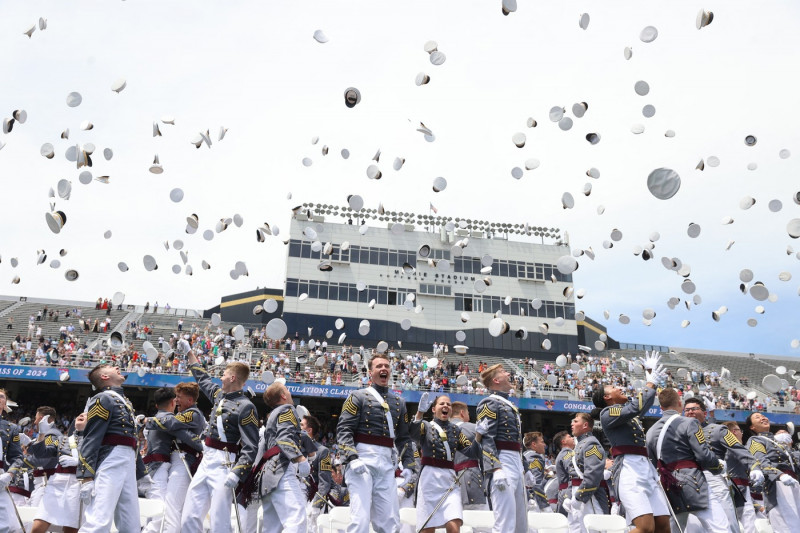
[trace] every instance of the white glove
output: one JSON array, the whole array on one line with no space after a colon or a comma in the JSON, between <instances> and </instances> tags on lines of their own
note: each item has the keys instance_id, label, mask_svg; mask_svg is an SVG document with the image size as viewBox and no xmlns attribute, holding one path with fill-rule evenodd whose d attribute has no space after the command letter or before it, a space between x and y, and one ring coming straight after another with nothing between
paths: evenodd
<instances>
[{"instance_id":1,"label":"white glove","mask_svg":"<svg viewBox=\"0 0 800 533\"><path fill-rule=\"evenodd\" d=\"M645 369L650 370L656 369L659 365L661 357L658 351L647 352L646 350L645 354L645 358L639 358L640 361L643 365Z\"/></svg>"},{"instance_id":2,"label":"white glove","mask_svg":"<svg viewBox=\"0 0 800 533\"><path fill-rule=\"evenodd\" d=\"M781 444L790 446L792 443L792 438L790 434L786 433L780 433L782 434L775 435L774 438L775 441Z\"/></svg>"},{"instance_id":3,"label":"white glove","mask_svg":"<svg viewBox=\"0 0 800 533\"><path fill-rule=\"evenodd\" d=\"M581 515L584 511L585 503L580 501L576 499L577 500L572 500L572 502L570 506L570 511L573 513Z\"/></svg>"},{"instance_id":4,"label":"white glove","mask_svg":"<svg viewBox=\"0 0 800 533\"><path fill-rule=\"evenodd\" d=\"M231 489L235 488L239 482L239 478L234 472L229 472L225 480L224 484L226 488Z\"/></svg>"},{"instance_id":5,"label":"white glove","mask_svg":"<svg viewBox=\"0 0 800 533\"><path fill-rule=\"evenodd\" d=\"M12 474L8 473L3 473L5 474L0 475L0 490L7 488L10 484L12 480Z\"/></svg>"},{"instance_id":6,"label":"white glove","mask_svg":"<svg viewBox=\"0 0 800 533\"><path fill-rule=\"evenodd\" d=\"M647 372L647 381L652 384L657 385L664 379L665 374L663 365L658 365L657 367Z\"/></svg>"},{"instance_id":7,"label":"white glove","mask_svg":"<svg viewBox=\"0 0 800 533\"><path fill-rule=\"evenodd\" d=\"M397 492L398 498L403 499L406 497L406 493L404 489L402 487L398 487L397 490Z\"/></svg>"},{"instance_id":8,"label":"white glove","mask_svg":"<svg viewBox=\"0 0 800 533\"><path fill-rule=\"evenodd\" d=\"M423 413L428 411L433 403L433 401L430 397L429 392L424 392L421 396L418 405L418 411Z\"/></svg>"},{"instance_id":9,"label":"white glove","mask_svg":"<svg viewBox=\"0 0 800 533\"><path fill-rule=\"evenodd\" d=\"M615 502L611 505L610 515L619 515L619 504Z\"/></svg>"},{"instance_id":10,"label":"white glove","mask_svg":"<svg viewBox=\"0 0 800 533\"><path fill-rule=\"evenodd\" d=\"M749 477L751 482L755 484L762 483L764 482L765 478L764 473L760 470L752 470L750 473Z\"/></svg>"},{"instance_id":11,"label":"white glove","mask_svg":"<svg viewBox=\"0 0 800 533\"><path fill-rule=\"evenodd\" d=\"M704 402L706 409L707 412L711 412L715 411L716 407L716 406L715 402L711 399L707 398L704 398Z\"/></svg>"},{"instance_id":12,"label":"white glove","mask_svg":"<svg viewBox=\"0 0 800 533\"><path fill-rule=\"evenodd\" d=\"M572 499L568 498L567 498L563 501L562 506L562 508L569 513L572 509Z\"/></svg>"},{"instance_id":13,"label":"white glove","mask_svg":"<svg viewBox=\"0 0 800 533\"><path fill-rule=\"evenodd\" d=\"M177 350L180 354L185 355L191 350L191 346L189 342L186 339L182 339L177 342Z\"/></svg>"},{"instance_id":14,"label":"white glove","mask_svg":"<svg viewBox=\"0 0 800 533\"><path fill-rule=\"evenodd\" d=\"M612 476L611 470L604 470L603 477L604 480L608 481Z\"/></svg>"},{"instance_id":15,"label":"white glove","mask_svg":"<svg viewBox=\"0 0 800 533\"><path fill-rule=\"evenodd\" d=\"M357 458L349 462L347 466L349 470L358 475L363 475L367 474L367 466L361 459Z\"/></svg>"},{"instance_id":16,"label":"white glove","mask_svg":"<svg viewBox=\"0 0 800 533\"><path fill-rule=\"evenodd\" d=\"M779 481L780 481L786 486L795 486L799 484L797 480L787 474L783 474L779 477Z\"/></svg>"},{"instance_id":17,"label":"white glove","mask_svg":"<svg viewBox=\"0 0 800 533\"><path fill-rule=\"evenodd\" d=\"M20 445L23 446L27 446L31 443L31 438L29 436L24 433L20 432L19 435L20 441Z\"/></svg>"},{"instance_id":18,"label":"white glove","mask_svg":"<svg viewBox=\"0 0 800 533\"><path fill-rule=\"evenodd\" d=\"M92 480L81 484L80 491L80 497L82 502L87 505L91 502L94 495L94 480Z\"/></svg>"},{"instance_id":19,"label":"white glove","mask_svg":"<svg viewBox=\"0 0 800 533\"><path fill-rule=\"evenodd\" d=\"M412 479L413 477L413 473L412 469L404 468L401 473L401 477L404 479L405 483L409 483Z\"/></svg>"},{"instance_id":20,"label":"white glove","mask_svg":"<svg viewBox=\"0 0 800 533\"><path fill-rule=\"evenodd\" d=\"M508 487L508 481L505 475L505 473L502 469L498 469L494 471L492 481L494 484L494 488L500 491L505 491Z\"/></svg>"},{"instance_id":21,"label":"white glove","mask_svg":"<svg viewBox=\"0 0 800 533\"><path fill-rule=\"evenodd\" d=\"M73 467L77 466L79 462L77 458L75 458L70 455L61 455L58 460L60 465L65 468L69 467Z\"/></svg>"},{"instance_id":22,"label":"white glove","mask_svg":"<svg viewBox=\"0 0 800 533\"><path fill-rule=\"evenodd\" d=\"M41 434L45 434L56 424L50 422L50 415L46 415L41 420L38 425L38 432Z\"/></svg>"},{"instance_id":23,"label":"white glove","mask_svg":"<svg viewBox=\"0 0 800 533\"><path fill-rule=\"evenodd\" d=\"M489 423L487 418L485 418L479 422L476 426L476 433L482 436L483 436L488 433L489 429Z\"/></svg>"},{"instance_id":24,"label":"white glove","mask_svg":"<svg viewBox=\"0 0 800 533\"><path fill-rule=\"evenodd\" d=\"M311 468L310 464L308 460L297 463L297 467L298 475L303 478L307 477L310 474Z\"/></svg>"},{"instance_id":25,"label":"white glove","mask_svg":"<svg viewBox=\"0 0 800 533\"><path fill-rule=\"evenodd\" d=\"M144 425L146 417L144 414L140 414L136 416L136 421L139 426Z\"/></svg>"}]
</instances>

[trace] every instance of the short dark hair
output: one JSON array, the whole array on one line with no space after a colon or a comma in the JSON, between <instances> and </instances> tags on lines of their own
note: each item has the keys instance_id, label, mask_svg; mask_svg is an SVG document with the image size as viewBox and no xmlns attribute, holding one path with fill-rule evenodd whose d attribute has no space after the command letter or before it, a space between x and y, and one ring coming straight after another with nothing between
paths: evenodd
<instances>
[{"instance_id":1,"label":"short dark hair","mask_svg":"<svg viewBox=\"0 0 800 533\"><path fill-rule=\"evenodd\" d=\"M307 415L302 418L305 420L307 426L312 430L313 436L315 438L320 434L321 425L318 419L312 415Z\"/></svg>"},{"instance_id":2,"label":"short dark hair","mask_svg":"<svg viewBox=\"0 0 800 533\"><path fill-rule=\"evenodd\" d=\"M285 390L289 390L282 383L277 381L269 385L263 394L263 398L266 404L271 407L275 407L281 400L281 396Z\"/></svg>"},{"instance_id":3,"label":"short dark hair","mask_svg":"<svg viewBox=\"0 0 800 533\"><path fill-rule=\"evenodd\" d=\"M93 368L88 374L88 378L91 384L98 390L103 384L103 379L99 376L104 368L114 368L114 366L106 363L100 363Z\"/></svg>"},{"instance_id":4,"label":"short dark hair","mask_svg":"<svg viewBox=\"0 0 800 533\"><path fill-rule=\"evenodd\" d=\"M695 404L704 412L706 411L706 407L704 402L698 398L694 397L693 397L686 399L684 402L684 409L687 405L691 404Z\"/></svg>"},{"instance_id":5,"label":"short dark hair","mask_svg":"<svg viewBox=\"0 0 800 533\"><path fill-rule=\"evenodd\" d=\"M681 407L680 397L675 389L670 387L668 387L659 392L658 395L659 404L663 410L666 407Z\"/></svg>"},{"instance_id":6,"label":"short dark hair","mask_svg":"<svg viewBox=\"0 0 800 533\"><path fill-rule=\"evenodd\" d=\"M42 406L38 408L35 413L43 415L41 417L50 416L51 422L55 422L57 415L56 411L53 407L47 406Z\"/></svg>"},{"instance_id":7,"label":"short dark hair","mask_svg":"<svg viewBox=\"0 0 800 533\"><path fill-rule=\"evenodd\" d=\"M163 387L156 390L154 394L154 401L156 406L160 409L166 404L172 400L176 397L176 393L172 387Z\"/></svg>"},{"instance_id":8,"label":"short dark hair","mask_svg":"<svg viewBox=\"0 0 800 533\"><path fill-rule=\"evenodd\" d=\"M176 395L179 394L188 396L193 397L196 402L199 396L199 385L195 382L182 382L175 386L174 388Z\"/></svg>"},{"instance_id":9,"label":"short dark hair","mask_svg":"<svg viewBox=\"0 0 800 533\"><path fill-rule=\"evenodd\" d=\"M560 450L562 447L562 443L564 438L570 434L566 431L561 431L557 433L556 433L553 438L553 445L556 450Z\"/></svg>"},{"instance_id":10,"label":"short dark hair","mask_svg":"<svg viewBox=\"0 0 800 533\"><path fill-rule=\"evenodd\" d=\"M543 440L543 433L534 431L535 432L531 432L525 433L523 440L523 444L525 448L529 448L531 444L540 440Z\"/></svg>"},{"instance_id":11,"label":"short dark hair","mask_svg":"<svg viewBox=\"0 0 800 533\"><path fill-rule=\"evenodd\" d=\"M582 420L587 423L590 427L591 428L594 424L594 420L591 414L584 412L579 412L575 414L573 418L578 418Z\"/></svg>"}]
</instances>

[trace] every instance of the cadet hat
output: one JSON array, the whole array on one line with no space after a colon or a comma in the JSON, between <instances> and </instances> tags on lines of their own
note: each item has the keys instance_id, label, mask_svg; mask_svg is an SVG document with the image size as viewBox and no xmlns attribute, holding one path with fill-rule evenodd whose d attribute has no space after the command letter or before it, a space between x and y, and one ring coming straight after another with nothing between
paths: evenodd
<instances>
[{"instance_id":1,"label":"cadet hat","mask_svg":"<svg viewBox=\"0 0 800 533\"><path fill-rule=\"evenodd\" d=\"M80 105L82 101L82 96L77 92L70 92L66 98L66 102L69 107L76 107Z\"/></svg>"},{"instance_id":2,"label":"cadet hat","mask_svg":"<svg viewBox=\"0 0 800 533\"><path fill-rule=\"evenodd\" d=\"M153 163L149 169L150 172L157 175L163 173L163 168L159 161L159 157L156 153Z\"/></svg>"},{"instance_id":3,"label":"cadet hat","mask_svg":"<svg viewBox=\"0 0 800 533\"><path fill-rule=\"evenodd\" d=\"M436 177L433 182L432 190L437 193L445 190L447 186L447 180L442 177Z\"/></svg>"},{"instance_id":4,"label":"cadet hat","mask_svg":"<svg viewBox=\"0 0 800 533\"><path fill-rule=\"evenodd\" d=\"M681 185L681 178L674 170L667 168L657 168L648 175L647 186L652 195L658 199L665 200L672 198L678 191Z\"/></svg>"},{"instance_id":5,"label":"cadet hat","mask_svg":"<svg viewBox=\"0 0 800 533\"><path fill-rule=\"evenodd\" d=\"M67 219L66 214L62 211L55 211L46 213L46 221L48 226L52 232L58 234L66 223Z\"/></svg>"},{"instance_id":6,"label":"cadet hat","mask_svg":"<svg viewBox=\"0 0 800 533\"><path fill-rule=\"evenodd\" d=\"M125 79L126 78L119 78L113 82L111 86L111 90L119 94L120 92L126 88L127 83Z\"/></svg>"},{"instance_id":7,"label":"cadet hat","mask_svg":"<svg viewBox=\"0 0 800 533\"><path fill-rule=\"evenodd\" d=\"M361 95L360 91L356 88L352 87L348 87L344 93L345 105L349 108L353 108L359 103L361 99Z\"/></svg>"},{"instance_id":8,"label":"cadet hat","mask_svg":"<svg viewBox=\"0 0 800 533\"><path fill-rule=\"evenodd\" d=\"M654 41L658 36L658 30L653 26L646 26L640 33L639 37L642 42L646 43L650 43Z\"/></svg>"},{"instance_id":9,"label":"cadet hat","mask_svg":"<svg viewBox=\"0 0 800 533\"><path fill-rule=\"evenodd\" d=\"M70 269L72 270L67 270L65 273L65 279L67 279L67 281L74 281L78 279L79 275L80 274L76 271L78 270Z\"/></svg>"},{"instance_id":10,"label":"cadet hat","mask_svg":"<svg viewBox=\"0 0 800 533\"><path fill-rule=\"evenodd\" d=\"M149 271L157 270L158 266L154 257L150 255L145 255L143 258L143 264L146 270Z\"/></svg>"},{"instance_id":11,"label":"cadet hat","mask_svg":"<svg viewBox=\"0 0 800 533\"><path fill-rule=\"evenodd\" d=\"M699 30L709 25L713 20L714 16L713 12L702 9L698 12L696 19L696 28Z\"/></svg>"},{"instance_id":12,"label":"cadet hat","mask_svg":"<svg viewBox=\"0 0 800 533\"><path fill-rule=\"evenodd\" d=\"M579 27L584 30L588 28L590 21L590 15L587 13L582 13L579 18Z\"/></svg>"}]
</instances>

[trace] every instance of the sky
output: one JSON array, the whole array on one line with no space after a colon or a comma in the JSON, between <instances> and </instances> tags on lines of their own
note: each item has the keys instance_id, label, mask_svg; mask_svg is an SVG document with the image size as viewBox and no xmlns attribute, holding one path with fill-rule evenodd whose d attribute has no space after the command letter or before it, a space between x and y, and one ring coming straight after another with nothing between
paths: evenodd
<instances>
[{"instance_id":1,"label":"sky","mask_svg":"<svg viewBox=\"0 0 800 533\"><path fill-rule=\"evenodd\" d=\"M500 0L231 2L89 1L75 3L37 0L3 3L0 32L4 78L0 101L3 118L22 108L29 117L0 138L0 176L6 192L0 214L0 294L91 300L121 291L129 302L204 309L218 304L221 296L265 286L281 288L285 277L286 231L259 244L253 231L264 222L287 231L292 207L307 202L345 205L348 194L362 195L368 207L427 214L431 202L441 215L560 228L573 250L593 249L596 258L580 257L574 285L586 293L575 305L620 341L782 355L800 354L790 343L800 337L798 240L789 237L786 224L800 216L800 206L792 200L800 187L800 136L796 90L800 60L800 6L795 2L520 2L517 11L503 17ZM647 177L656 168L671 168L681 176L680 190L666 201L648 192ZM662 256L686 263L702 303L686 308L681 276L661 265ZM739 272L745 268L767 287L770 299L761 302L740 292ZM67 147L94 143L93 167L79 169L65 157ZM68 216L60 234L51 233L44 220L52 202ZM201 234L236 213L245 220L206 241ZM564 107L574 126L565 132L548 117L552 107ZM173 274L172 265L184 265L173 243L181 239L194 275ZM633 254L634 246L645 247L654 231L659 233L650 262ZM63 178L73 185L69 200L47 195ZM433 39L447 60L433 66L424 45ZM361 103L347 109L342 95L349 86L360 89ZM698 31L694 20L701 8L714 12L713 22ZM83 185L77 178L84 169L110 180ZM511 170L537 158L539 166L515 180ZM229 275L236 261L245 261L250 275L233 280ZM212 145L196 149L191 140L208 129ZM186 216L198 214L200 231L186 235ZM659 30L656 40L645 44L639 35L647 25ZM380 166L384 178L370 181L365 170L371 163ZM435 177L447 178L448 188L435 194L430 187ZM141 258L154 256L161 268L147 273ZM83 97L79 107L67 107L67 95L75 90ZM623 233L612 249L603 248L614 228ZM421 121L435 133L431 143L416 130ZM582 119L572 115L573 103L589 104ZM642 97L633 90L637 81L646 81L650 92ZM44 142L55 146L52 160L39 155ZM573 194L575 207L562 209L563 193ZM642 323L645 308L657 313L650 326ZM696 239L686 235L690 222L702 228ZM164 173L148 172L156 153ZM169 199L175 187L185 192L181 203ZM717 323L710 314L724 305L728 310ZM527 140L519 149L511 138L521 131ZM424 86L414 84L420 71L432 79ZM746 195L757 201L749 210L739 206ZM391 169L395 157L406 158L401 171ZM64 279L68 268L80 272L75 282ZM121 93L110 89L119 78L127 82ZM601 135L595 146L584 139L589 132ZM321 29L329 40L320 44L312 36ZM673 311L666 305L671 296L682 300ZM587 29L578 26L583 12L590 16ZM38 250L46 250L47 261L37 266ZM782 203L777 213L767 207L775 198ZM647 104L655 107L654 117L642 116ZM748 134L758 139L754 147L744 144ZM586 176L591 167L600 171L599 179ZM163 135L152 137L154 121ZM219 142L220 126L229 130ZM38 24L30 38L23 32Z\"/></svg>"}]
</instances>

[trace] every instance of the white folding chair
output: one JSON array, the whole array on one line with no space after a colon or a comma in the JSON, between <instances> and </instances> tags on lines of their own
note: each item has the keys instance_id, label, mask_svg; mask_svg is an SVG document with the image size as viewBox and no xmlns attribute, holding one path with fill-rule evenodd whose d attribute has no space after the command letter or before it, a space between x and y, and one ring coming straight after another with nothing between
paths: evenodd
<instances>
[{"instance_id":1,"label":"white folding chair","mask_svg":"<svg viewBox=\"0 0 800 533\"><path fill-rule=\"evenodd\" d=\"M773 533L773 529L770 524L768 519L756 519L754 523L756 533Z\"/></svg>"},{"instance_id":2,"label":"white folding chair","mask_svg":"<svg viewBox=\"0 0 800 533\"><path fill-rule=\"evenodd\" d=\"M494 526L495 520L493 511L487 510L464 510L463 515L464 525L473 528L491 528Z\"/></svg>"},{"instance_id":3,"label":"white folding chair","mask_svg":"<svg viewBox=\"0 0 800 533\"><path fill-rule=\"evenodd\" d=\"M317 518L317 522L318 530L322 533L336 533L338 530L345 531L350 523L350 519L349 515L350 509L346 507L334 507L326 514L320 514Z\"/></svg>"},{"instance_id":4,"label":"white folding chair","mask_svg":"<svg viewBox=\"0 0 800 533\"><path fill-rule=\"evenodd\" d=\"M160 518L164 512L164 504L163 500L155 499L139 498L139 507L140 523L143 528L151 518Z\"/></svg>"},{"instance_id":5,"label":"white folding chair","mask_svg":"<svg viewBox=\"0 0 800 533\"><path fill-rule=\"evenodd\" d=\"M17 510L22 521L26 528L26 529L30 529L30 525L34 520L38 511L38 507L25 506L16 506ZM18 522L16 516L13 516L12 528L18 526Z\"/></svg>"},{"instance_id":6,"label":"white folding chair","mask_svg":"<svg viewBox=\"0 0 800 533\"><path fill-rule=\"evenodd\" d=\"M618 515L588 514L584 516L583 520L585 526L589 532L596 531L602 533L625 533L627 529L626 519Z\"/></svg>"},{"instance_id":7,"label":"white folding chair","mask_svg":"<svg viewBox=\"0 0 800 533\"><path fill-rule=\"evenodd\" d=\"M406 524L416 528L416 508L400 508L400 520L402 524Z\"/></svg>"},{"instance_id":8,"label":"white folding chair","mask_svg":"<svg viewBox=\"0 0 800 533\"><path fill-rule=\"evenodd\" d=\"M528 529L537 531L539 533L568 533L569 529L569 523L567 517L559 513L544 513L528 511Z\"/></svg>"}]
</instances>

